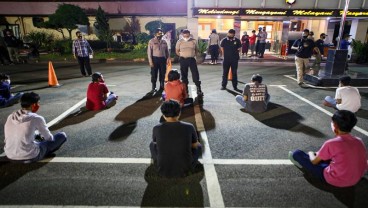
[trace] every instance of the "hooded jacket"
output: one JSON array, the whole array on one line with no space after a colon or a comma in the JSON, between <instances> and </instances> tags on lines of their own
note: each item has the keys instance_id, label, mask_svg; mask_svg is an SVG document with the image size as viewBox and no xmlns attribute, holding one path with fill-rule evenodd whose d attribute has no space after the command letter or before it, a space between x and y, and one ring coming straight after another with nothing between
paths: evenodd
<instances>
[{"instance_id":1,"label":"hooded jacket","mask_svg":"<svg viewBox=\"0 0 368 208\"><path fill-rule=\"evenodd\" d=\"M16 160L25 160L32 159L38 156L40 150L38 145L34 142L35 140L35 131L37 130L41 136L46 140L51 141L53 140L53 136L46 125L45 119L41 116L35 113L29 112L31 111L21 109L12 113L8 117L4 127L5 139L5 143L4 150L6 155L9 159Z\"/></svg>"}]
</instances>

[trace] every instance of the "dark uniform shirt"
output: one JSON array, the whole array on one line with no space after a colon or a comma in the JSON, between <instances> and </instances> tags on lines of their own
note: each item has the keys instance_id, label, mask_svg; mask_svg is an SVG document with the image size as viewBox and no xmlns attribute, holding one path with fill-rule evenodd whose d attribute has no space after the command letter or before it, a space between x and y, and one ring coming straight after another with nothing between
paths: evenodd
<instances>
[{"instance_id":1,"label":"dark uniform shirt","mask_svg":"<svg viewBox=\"0 0 368 208\"><path fill-rule=\"evenodd\" d=\"M296 56L300 58L310 58L312 56L313 50L315 46L315 43L310 39L299 39L294 42L293 47L298 47L298 49L296 53Z\"/></svg>"},{"instance_id":2,"label":"dark uniform shirt","mask_svg":"<svg viewBox=\"0 0 368 208\"><path fill-rule=\"evenodd\" d=\"M315 42L315 46L318 47L319 50L321 54L324 54L324 40L320 39L319 39Z\"/></svg>"},{"instance_id":3,"label":"dark uniform shirt","mask_svg":"<svg viewBox=\"0 0 368 208\"><path fill-rule=\"evenodd\" d=\"M221 47L223 48L224 52L224 60L232 60L236 61L239 60L239 48L241 48L241 41L237 38L232 39L232 40L226 37L221 42Z\"/></svg>"}]
</instances>

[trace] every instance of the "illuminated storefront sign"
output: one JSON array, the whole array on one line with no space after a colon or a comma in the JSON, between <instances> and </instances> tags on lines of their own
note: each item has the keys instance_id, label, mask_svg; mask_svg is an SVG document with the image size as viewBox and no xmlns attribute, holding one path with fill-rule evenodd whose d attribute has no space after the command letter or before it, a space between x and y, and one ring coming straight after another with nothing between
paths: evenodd
<instances>
[{"instance_id":1,"label":"illuminated storefront sign","mask_svg":"<svg viewBox=\"0 0 368 208\"><path fill-rule=\"evenodd\" d=\"M343 10L334 10L312 9L255 9L249 9L241 8L237 9L231 8L193 8L193 15L219 15L242 16L292 16L315 17L338 17L342 15ZM353 9L348 11L347 17L368 17L368 10L360 9Z\"/></svg>"}]
</instances>

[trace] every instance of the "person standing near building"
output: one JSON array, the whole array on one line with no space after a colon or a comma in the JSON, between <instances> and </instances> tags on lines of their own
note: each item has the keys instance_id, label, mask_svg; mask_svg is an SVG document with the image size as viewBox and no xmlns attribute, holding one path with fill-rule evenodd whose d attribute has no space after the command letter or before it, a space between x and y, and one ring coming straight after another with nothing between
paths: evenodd
<instances>
[{"instance_id":1,"label":"person standing near building","mask_svg":"<svg viewBox=\"0 0 368 208\"><path fill-rule=\"evenodd\" d=\"M74 58L77 59L80 67L81 74L84 76L91 76L92 74L92 70L90 64L90 55L93 55L93 51L89 44L87 40L83 39L82 35L80 31L77 31L76 33L77 39L73 42L73 46L72 50ZM86 73L87 70L87 75Z\"/></svg>"},{"instance_id":2,"label":"person standing near building","mask_svg":"<svg viewBox=\"0 0 368 208\"><path fill-rule=\"evenodd\" d=\"M170 60L168 45L166 41L162 40L163 34L162 30L159 27L155 32L155 37L150 40L148 44L147 51L148 58L149 64L151 68L151 79L152 87L151 92L154 92L156 90L156 86L157 78L159 78L160 87L159 90L164 90L165 77L167 64Z\"/></svg>"},{"instance_id":3,"label":"person standing near building","mask_svg":"<svg viewBox=\"0 0 368 208\"><path fill-rule=\"evenodd\" d=\"M256 31L254 30L252 30L252 34L249 38L249 47L251 51L251 55L248 57L252 57L254 55L255 47L256 37L257 39L256 33L255 35Z\"/></svg>"},{"instance_id":4,"label":"person standing near building","mask_svg":"<svg viewBox=\"0 0 368 208\"><path fill-rule=\"evenodd\" d=\"M351 35L347 34L344 34L342 41L341 39L340 48L342 50L348 50L349 45L351 45L351 42L349 40ZM348 70L348 60L346 62L345 70ZM348 58L349 60L349 54L348 56L347 60Z\"/></svg>"},{"instance_id":5,"label":"person standing near building","mask_svg":"<svg viewBox=\"0 0 368 208\"><path fill-rule=\"evenodd\" d=\"M256 52L256 56L259 56L260 48L260 37L259 37L262 30L262 29L260 26L258 29L258 34L255 36L257 37L255 49Z\"/></svg>"},{"instance_id":6,"label":"person standing near building","mask_svg":"<svg viewBox=\"0 0 368 208\"><path fill-rule=\"evenodd\" d=\"M199 96L203 96L203 93L201 89L201 83L195 57L198 52L198 45L197 40L193 39L190 34L189 30L185 29L184 31L183 29L183 38L177 41L176 46L176 54L181 58L179 59L180 65L180 69L182 76L182 81L186 84L187 90L188 92L188 68L190 68L192 75L193 82L194 82L197 88L197 93Z\"/></svg>"},{"instance_id":7,"label":"person standing near building","mask_svg":"<svg viewBox=\"0 0 368 208\"><path fill-rule=\"evenodd\" d=\"M248 52L249 46L249 35L248 37L247 32L244 32L242 37L241 40L242 45L242 49L241 52L243 57L244 55L244 53L246 57Z\"/></svg>"},{"instance_id":8,"label":"person standing near building","mask_svg":"<svg viewBox=\"0 0 368 208\"><path fill-rule=\"evenodd\" d=\"M216 29L213 29L211 35L209 37L209 50L211 57L211 63L209 64L217 64L217 61L219 53L219 43L220 41L219 36L216 31Z\"/></svg>"},{"instance_id":9,"label":"person standing near building","mask_svg":"<svg viewBox=\"0 0 368 208\"><path fill-rule=\"evenodd\" d=\"M226 38L222 39L221 44L221 48L224 59L223 62L223 66L222 85L221 90L225 90L228 80L228 74L231 67L232 77L232 81L233 89L237 91L240 91L237 87L238 82L237 77L237 72L239 57L240 59L239 54L241 47L241 41L237 38L235 36L235 30L231 28L228 32L228 33Z\"/></svg>"},{"instance_id":10,"label":"person standing near building","mask_svg":"<svg viewBox=\"0 0 368 208\"><path fill-rule=\"evenodd\" d=\"M4 39L7 49L11 63L10 64L20 63L19 62L19 60L18 49L20 41L13 35L12 31L8 30L6 32L6 37L5 35Z\"/></svg>"},{"instance_id":11,"label":"person standing near building","mask_svg":"<svg viewBox=\"0 0 368 208\"><path fill-rule=\"evenodd\" d=\"M172 30L170 30L166 32L164 36L163 34L162 40L165 40L167 43L169 54L171 53L171 45L172 35L171 37Z\"/></svg>"},{"instance_id":12,"label":"person standing near building","mask_svg":"<svg viewBox=\"0 0 368 208\"><path fill-rule=\"evenodd\" d=\"M320 38L316 41L315 42L315 46L316 46L314 50L314 54L315 58L314 62L312 66L313 70L316 66L318 71L320 69L320 65L322 58L322 56L324 52L324 41L327 35L325 33L321 33L320 36Z\"/></svg>"},{"instance_id":13,"label":"person standing near building","mask_svg":"<svg viewBox=\"0 0 368 208\"><path fill-rule=\"evenodd\" d=\"M291 48L292 49L297 51L295 55L295 60L297 75L297 81L298 85L302 85L303 83L303 78L305 70L308 65L309 61L309 59L312 55L315 46L314 42L310 39L308 39L309 31L308 29L305 29L302 34L302 38L301 39L297 39L293 44Z\"/></svg>"},{"instance_id":14,"label":"person standing near building","mask_svg":"<svg viewBox=\"0 0 368 208\"><path fill-rule=\"evenodd\" d=\"M266 27L263 27L262 31L259 32L259 58L264 58L264 54L266 46L266 42L267 36L268 35L266 31Z\"/></svg>"}]
</instances>

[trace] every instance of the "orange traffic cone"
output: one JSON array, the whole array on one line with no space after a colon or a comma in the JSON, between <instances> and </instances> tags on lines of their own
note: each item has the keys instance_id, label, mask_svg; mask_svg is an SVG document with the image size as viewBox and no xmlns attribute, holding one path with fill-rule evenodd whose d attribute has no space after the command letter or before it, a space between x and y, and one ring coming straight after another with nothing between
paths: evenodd
<instances>
[{"instance_id":1,"label":"orange traffic cone","mask_svg":"<svg viewBox=\"0 0 368 208\"><path fill-rule=\"evenodd\" d=\"M230 67L228 75L228 80L231 81L232 79L232 72L231 67Z\"/></svg>"},{"instance_id":2,"label":"orange traffic cone","mask_svg":"<svg viewBox=\"0 0 368 208\"><path fill-rule=\"evenodd\" d=\"M57 79L54 69L54 68L51 61L49 61L48 72L48 83L50 87L58 87L60 86Z\"/></svg>"}]
</instances>

